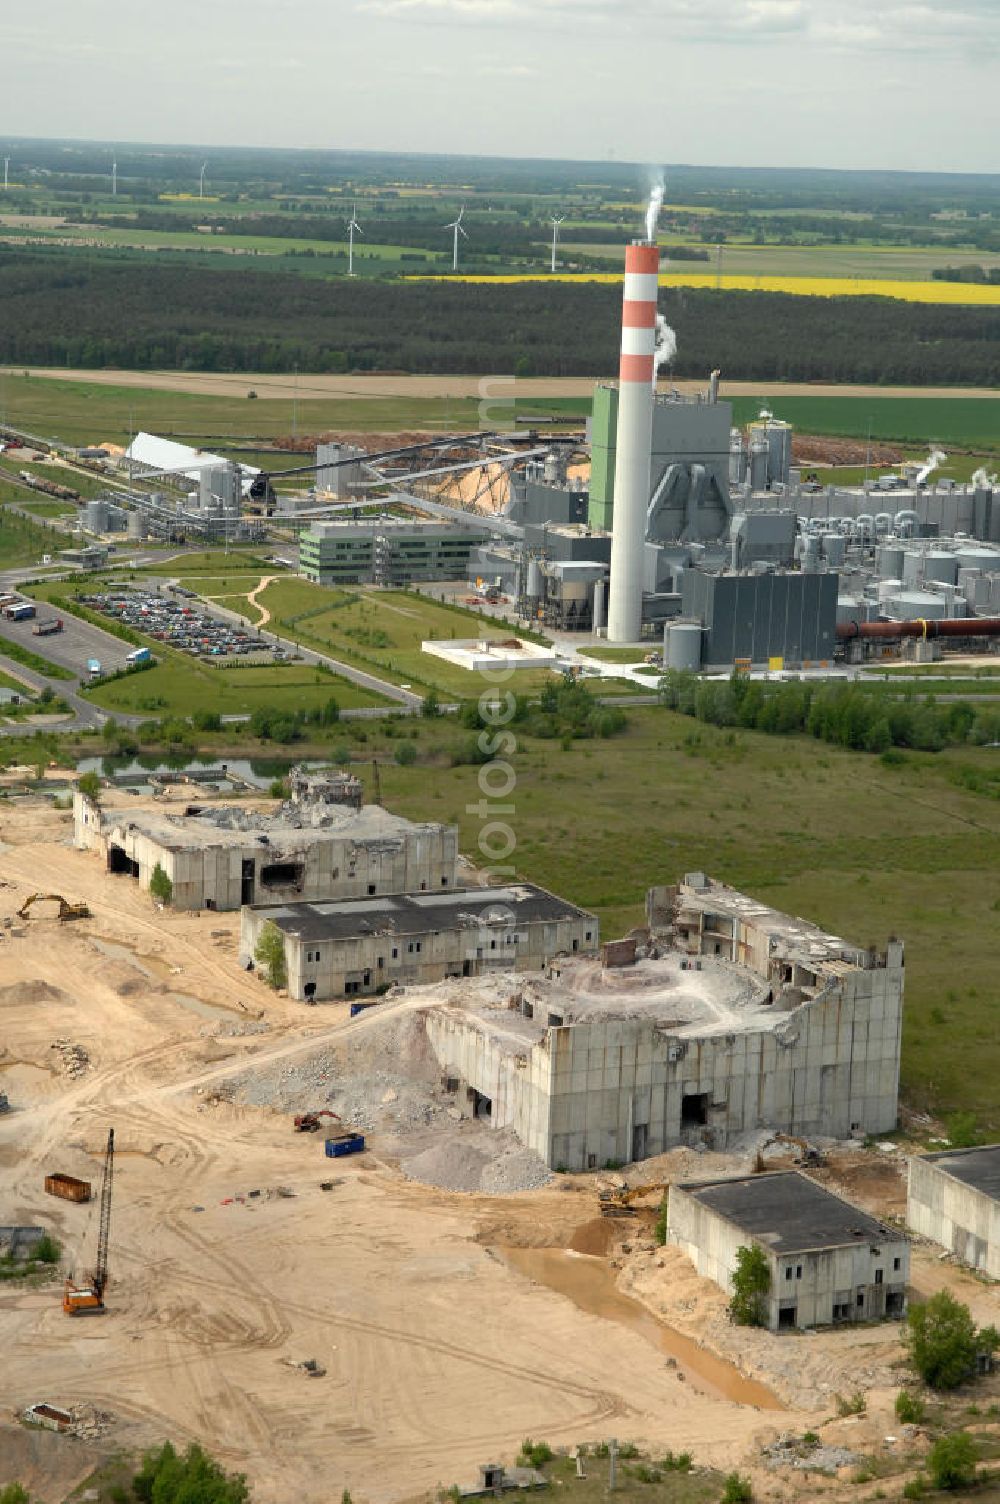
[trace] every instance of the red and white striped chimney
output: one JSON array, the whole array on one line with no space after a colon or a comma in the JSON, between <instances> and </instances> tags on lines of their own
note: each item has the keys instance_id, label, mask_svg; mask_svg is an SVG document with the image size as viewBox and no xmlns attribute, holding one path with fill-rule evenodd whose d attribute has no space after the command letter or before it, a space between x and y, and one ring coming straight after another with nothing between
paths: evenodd
<instances>
[{"instance_id":1,"label":"red and white striped chimney","mask_svg":"<svg viewBox=\"0 0 1000 1504\"><path fill-rule=\"evenodd\" d=\"M645 521L649 500L654 393L655 346L659 261L658 246L648 242L635 242L627 247L624 287L607 639L613 643L637 643L641 635L645 545Z\"/></svg>"}]
</instances>

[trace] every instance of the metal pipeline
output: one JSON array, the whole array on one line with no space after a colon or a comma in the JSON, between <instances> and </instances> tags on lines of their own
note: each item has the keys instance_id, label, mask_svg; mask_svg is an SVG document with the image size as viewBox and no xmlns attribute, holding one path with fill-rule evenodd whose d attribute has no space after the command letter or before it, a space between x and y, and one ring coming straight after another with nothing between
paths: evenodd
<instances>
[{"instance_id":1,"label":"metal pipeline","mask_svg":"<svg viewBox=\"0 0 1000 1504\"><path fill-rule=\"evenodd\" d=\"M857 638L880 639L892 639L916 637L920 639L993 637L1000 636L1000 618L982 618L915 619L897 622L885 621L859 623L855 621L837 624L836 635L839 640L852 640Z\"/></svg>"}]
</instances>

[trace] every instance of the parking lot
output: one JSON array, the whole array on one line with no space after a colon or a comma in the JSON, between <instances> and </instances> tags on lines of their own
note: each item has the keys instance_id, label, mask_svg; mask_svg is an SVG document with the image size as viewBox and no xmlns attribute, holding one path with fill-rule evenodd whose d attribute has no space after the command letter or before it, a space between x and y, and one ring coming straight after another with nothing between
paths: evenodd
<instances>
[{"instance_id":1,"label":"parking lot","mask_svg":"<svg viewBox=\"0 0 1000 1504\"><path fill-rule=\"evenodd\" d=\"M87 662L96 658L106 673L124 668L131 645L91 624L60 612L43 601L38 601L36 619L13 622L0 616L0 652L4 640L16 643L43 658L68 669L85 682L88 678ZM32 630L37 621L43 621L61 616L64 626L62 632L36 637Z\"/></svg>"},{"instance_id":2,"label":"parking lot","mask_svg":"<svg viewBox=\"0 0 1000 1504\"><path fill-rule=\"evenodd\" d=\"M89 608L121 623L151 639L192 655L217 661L229 658L251 658L255 661L272 662L284 655L265 644L253 629L206 614L194 592L179 586L165 585L162 593L141 589L117 588L111 591L96 592L83 598L83 603Z\"/></svg>"}]
</instances>

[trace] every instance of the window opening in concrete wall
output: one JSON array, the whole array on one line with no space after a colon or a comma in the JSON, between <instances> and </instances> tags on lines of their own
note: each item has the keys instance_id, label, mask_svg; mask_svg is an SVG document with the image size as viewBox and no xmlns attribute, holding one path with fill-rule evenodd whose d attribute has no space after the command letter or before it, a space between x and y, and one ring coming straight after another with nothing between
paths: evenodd
<instances>
[{"instance_id":1,"label":"window opening in concrete wall","mask_svg":"<svg viewBox=\"0 0 1000 1504\"><path fill-rule=\"evenodd\" d=\"M882 1268L880 1268L875 1270L875 1279L874 1281L876 1285L882 1285L884 1276Z\"/></svg>"},{"instance_id":2,"label":"window opening in concrete wall","mask_svg":"<svg viewBox=\"0 0 1000 1504\"><path fill-rule=\"evenodd\" d=\"M490 1119L492 1114L492 1103L491 1099L473 1088L471 1088L474 1117L481 1119Z\"/></svg>"},{"instance_id":3,"label":"window opening in concrete wall","mask_svg":"<svg viewBox=\"0 0 1000 1504\"><path fill-rule=\"evenodd\" d=\"M260 873L260 882L263 887L268 888L289 887L287 886L301 887L304 876L304 864L295 862L278 862L262 866Z\"/></svg>"},{"instance_id":4,"label":"window opening in concrete wall","mask_svg":"<svg viewBox=\"0 0 1000 1504\"><path fill-rule=\"evenodd\" d=\"M857 1291L856 1304L858 1308L863 1308L865 1304L865 1293L863 1288Z\"/></svg>"},{"instance_id":5,"label":"window opening in concrete wall","mask_svg":"<svg viewBox=\"0 0 1000 1504\"><path fill-rule=\"evenodd\" d=\"M709 1093L700 1093L698 1094L687 1094L682 1097L681 1112L681 1128L687 1128L707 1125L708 1119Z\"/></svg>"},{"instance_id":6,"label":"window opening in concrete wall","mask_svg":"<svg viewBox=\"0 0 1000 1504\"><path fill-rule=\"evenodd\" d=\"M376 885L373 883L369 883L367 886L367 890L368 896L374 896L376 892Z\"/></svg>"},{"instance_id":7,"label":"window opening in concrete wall","mask_svg":"<svg viewBox=\"0 0 1000 1504\"><path fill-rule=\"evenodd\" d=\"M850 1305L848 1301L843 1303L834 1303L832 1309L832 1318L834 1322L847 1321L850 1319Z\"/></svg>"},{"instance_id":8,"label":"window opening in concrete wall","mask_svg":"<svg viewBox=\"0 0 1000 1504\"><path fill-rule=\"evenodd\" d=\"M901 1260L898 1256L893 1258L893 1267L894 1271L899 1271L901 1267Z\"/></svg>"},{"instance_id":9,"label":"window opening in concrete wall","mask_svg":"<svg viewBox=\"0 0 1000 1504\"><path fill-rule=\"evenodd\" d=\"M242 860L241 871L241 903L245 905L252 904L254 900L255 880L255 864L253 859Z\"/></svg>"},{"instance_id":10,"label":"window opening in concrete wall","mask_svg":"<svg viewBox=\"0 0 1000 1504\"><path fill-rule=\"evenodd\" d=\"M901 1316L904 1310L905 1300L904 1292L888 1292L886 1298L886 1315Z\"/></svg>"},{"instance_id":11,"label":"window opening in concrete wall","mask_svg":"<svg viewBox=\"0 0 1000 1504\"><path fill-rule=\"evenodd\" d=\"M802 1279L803 1268L802 1264L796 1266L795 1276L796 1280Z\"/></svg>"},{"instance_id":12,"label":"window opening in concrete wall","mask_svg":"<svg viewBox=\"0 0 1000 1504\"><path fill-rule=\"evenodd\" d=\"M128 875L138 880L139 874L139 864L128 857L124 849L112 843L108 849L107 868L108 872L115 875Z\"/></svg>"},{"instance_id":13,"label":"window opening in concrete wall","mask_svg":"<svg viewBox=\"0 0 1000 1504\"><path fill-rule=\"evenodd\" d=\"M371 985L371 970L365 969L363 976L363 984L366 988Z\"/></svg>"}]
</instances>

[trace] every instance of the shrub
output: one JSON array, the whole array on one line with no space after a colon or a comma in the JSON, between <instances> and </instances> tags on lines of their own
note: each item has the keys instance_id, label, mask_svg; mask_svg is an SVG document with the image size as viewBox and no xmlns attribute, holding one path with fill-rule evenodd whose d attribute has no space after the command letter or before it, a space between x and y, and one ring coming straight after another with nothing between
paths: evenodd
<instances>
[{"instance_id":1,"label":"shrub","mask_svg":"<svg viewBox=\"0 0 1000 1504\"><path fill-rule=\"evenodd\" d=\"M154 867L150 878L149 891L152 898L161 904L168 904L172 901L173 891L172 881L158 861Z\"/></svg>"},{"instance_id":2,"label":"shrub","mask_svg":"<svg viewBox=\"0 0 1000 1504\"><path fill-rule=\"evenodd\" d=\"M939 1291L927 1301L911 1307L908 1314L907 1341L912 1365L922 1380L933 1389L953 1389L970 1377L975 1371L977 1353L980 1348L980 1338L968 1307L955 1300L947 1291Z\"/></svg>"},{"instance_id":3,"label":"shrub","mask_svg":"<svg viewBox=\"0 0 1000 1504\"><path fill-rule=\"evenodd\" d=\"M978 1449L973 1439L964 1430L941 1436L934 1444L928 1455L928 1466L935 1486L943 1491L967 1487L974 1481Z\"/></svg>"},{"instance_id":4,"label":"shrub","mask_svg":"<svg viewBox=\"0 0 1000 1504\"><path fill-rule=\"evenodd\" d=\"M276 990L284 987L287 982L287 972L284 942L281 932L272 921L268 921L264 926L257 941L254 951L255 960L263 969L270 986Z\"/></svg>"},{"instance_id":5,"label":"shrub","mask_svg":"<svg viewBox=\"0 0 1000 1504\"><path fill-rule=\"evenodd\" d=\"M758 1244L738 1247L736 1255L736 1269L732 1277L733 1293L729 1306L730 1316L734 1323L743 1326L762 1326L766 1318L765 1298L770 1289L770 1271L766 1254Z\"/></svg>"},{"instance_id":6,"label":"shrub","mask_svg":"<svg viewBox=\"0 0 1000 1504\"><path fill-rule=\"evenodd\" d=\"M750 1481L736 1472L731 1472L726 1478L720 1504L752 1504L753 1498L752 1486Z\"/></svg>"},{"instance_id":7,"label":"shrub","mask_svg":"<svg viewBox=\"0 0 1000 1504\"><path fill-rule=\"evenodd\" d=\"M537 1468L550 1461L553 1456L552 1448L544 1441L536 1442L527 1437L522 1443L521 1452L521 1465Z\"/></svg>"},{"instance_id":8,"label":"shrub","mask_svg":"<svg viewBox=\"0 0 1000 1504\"><path fill-rule=\"evenodd\" d=\"M80 792L92 801L97 802L101 791L101 781L96 772L88 771L81 775L77 781L77 787Z\"/></svg>"},{"instance_id":9,"label":"shrub","mask_svg":"<svg viewBox=\"0 0 1000 1504\"><path fill-rule=\"evenodd\" d=\"M61 1246L57 1240L48 1233L45 1233L35 1246L32 1257L36 1260L43 1263L53 1265L59 1262L62 1251Z\"/></svg>"},{"instance_id":10,"label":"shrub","mask_svg":"<svg viewBox=\"0 0 1000 1504\"><path fill-rule=\"evenodd\" d=\"M845 1417L865 1414L866 1402L864 1394L857 1390L848 1400L840 1396L837 1397L837 1408L838 1416Z\"/></svg>"},{"instance_id":11,"label":"shrub","mask_svg":"<svg viewBox=\"0 0 1000 1504\"><path fill-rule=\"evenodd\" d=\"M664 1246L667 1238L668 1204L667 1196L665 1195L660 1205L654 1227L654 1240L657 1245Z\"/></svg>"},{"instance_id":12,"label":"shrub","mask_svg":"<svg viewBox=\"0 0 1000 1504\"><path fill-rule=\"evenodd\" d=\"M925 1419L926 1407L922 1398L905 1389L897 1394L895 1402L895 1413L898 1420L904 1424L919 1424Z\"/></svg>"},{"instance_id":13,"label":"shrub","mask_svg":"<svg viewBox=\"0 0 1000 1504\"><path fill-rule=\"evenodd\" d=\"M411 741L404 741L397 746L395 750L395 761L401 766L410 766L416 761L417 755L417 750Z\"/></svg>"},{"instance_id":14,"label":"shrub","mask_svg":"<svg viewBox=\"0 0 1000 1504\"><path fill-rule=\"evenodd\" d=\"M427 718L435 718L441 714L441 710L439 700L435 690L431 689L422 700L420 710L421 715Z\"/></svg>"},{"instance_id":15,"label":"shrub","mask_svg":"<svg viewBox=\"0 0 1000 1504\"><path fill-rule=\"evenodd\" d=\"M927 1490L927 1482L921 1474L905 1483L903 1490L903 1498L909 1500L919 1500L925 1497Z\"/></svg>"}]
</instances>

